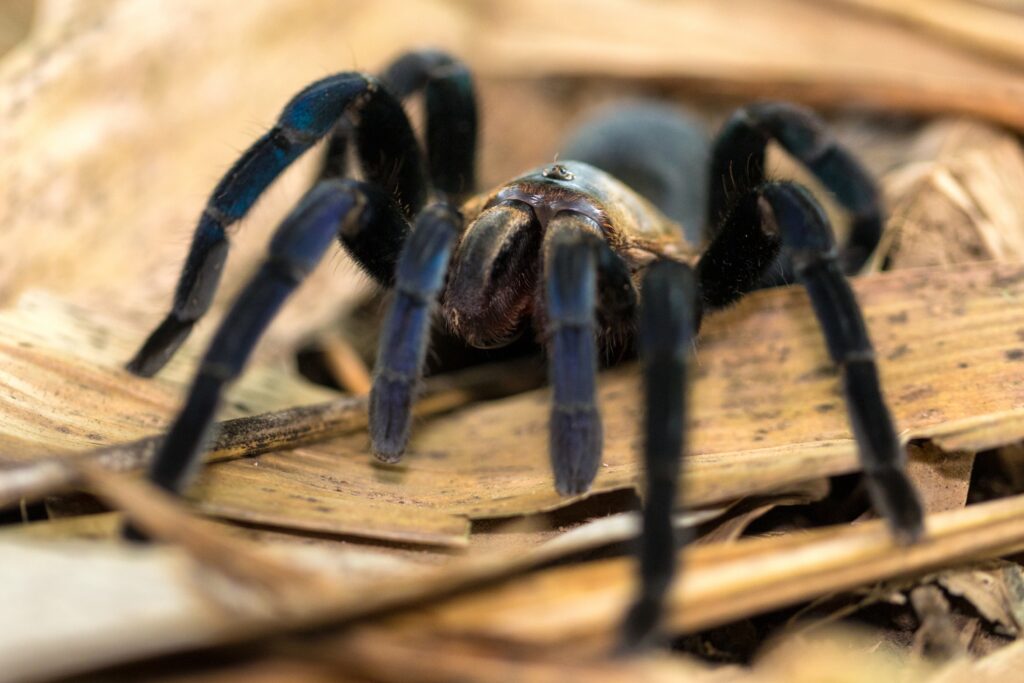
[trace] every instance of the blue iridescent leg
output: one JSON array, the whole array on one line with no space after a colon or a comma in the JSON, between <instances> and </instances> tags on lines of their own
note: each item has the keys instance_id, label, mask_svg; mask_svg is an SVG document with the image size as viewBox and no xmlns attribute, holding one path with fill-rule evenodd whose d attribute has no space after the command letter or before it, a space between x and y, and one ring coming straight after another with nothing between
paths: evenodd
<instances>
[{"instance_id":1,"label":"blue iridescent leg","mask_svg":"<svg viewBox=\"0 0 1024 683\"><path fill-rule=\"evenodd\" d=\"M369 404L369 425L373 452L384 462L397 462L405 448L410 432L413 395L422 370L429 338L431 317L444 281L452 248L462 228L462 217L451 205L442 202L427 207L420 215L399 257L395 274L395 296L384 322Z\"/></svg>"},{"instance_id":2,"label":"blue iridescent leg","mask_svg":"<svg viewBox=\"0 0 1024 683\"><path fill-rule=\"evenodd\" d=\"M645 273L641 289L638 337L639 352L643 374L645 414L644 419L644 456L646 484L638 551L640 590L624 621L620 635L620 648L626 652L647 644L655 633L663 611L665 597L675 573L677 543L672 520L684 447L687 412L688 361L694 336L701 317L697 281L693 270L684 264L666 260L653 263Z\"/></svg>"},{"instance_id":3,"label":"blue iridescent leg","mask_svg":"<svg viewBox=\"0 0 1024 683\"><path fill-rule=\"evenodd\" d=\"M745 107L737 111L724 125L713 144L709 194L709 220L718 222L730 205L732 197L741 196L765 182L765 148L774 139L791 155L807 167L834 195L839 204L850 213L852 220L850 235L839 256L842 272L854 273L860 270L879 242L883 227L883 206L877 187L867 172L851 153L839 144L827 130L823 122L811 110L788 103L764 102Z\"/></svg>"},{"instance_id":4,"label":"blue iridescent leg","mask_svg":"<svg viewBox=\"0 0 1024 683\"><path fill-rule=\"evenodd\" d=\"M344 73L320 80L306 87L287 104L274 127L253 144L231 168L214 190L200 219L177 287L171 311L126 367L137 375L150 376L158 372L188 336L194 324L208 309L215 293L228 251L227 229L245 215L272 181L298 157L334 127L338 120L347 115L358 117L355 129L358 155L367 180L392 194L410 216L425 202L427 184L422 156L410 125L400 103L373 78L357 73Z\"/></svg>"},{"instance_id":5,"label":"blue iridescent leg","mask_svg":"<svg viewBox=\"0 0 1024 683\"><path fill-rule=\"evenodd\" d=\"M597 346L596 314L597 302L596 284L601 241L599 226L589 218L576 213L565 212L555 216L548 224L543 248L545 293L546 333L553 400L549 432L549 450L557 491L564 495L580 494L588 489L598 470L603 446L603 428L596 400Z\"/></svg>"},{"instance_id":6,"label":"blue iridescent leg","mask_svg":"<svg viewBox=\"0 0 1024 683\"><path fill-rule=\"evenodd\" d=\"M316 265L338 235L339 227L345 222L358 221L366 201L355 182L327 181L313 187L285 219L271 241L266 259L229 310L201 362L183 408L174 422L148 473L150 480L168 491L182 491L192 479L201 462L203 448L208 439L223 390L239 376L255 345L286 299Z\"/></svg>"},{"instance_id":7,"label":"blue iridescent leg","mask_svg":"<svg viewBox=\"0 0 1024 683\"><path fill-rule=\"evenodd\" d=\"M777 225L797 276L806 289L824 334L831 358L841 372L849 418L858 447L866 485L875 510L887 521L895 537L902 542L912 542L923 534L923 513L920 501L905 471L906 456L897 436L891 415L882 396L873 350L862 315L853 293L837 262L837 248L827 219L819 204L807 190L794 183L768 183L761 191L771 211L766 218Z\"/></svg>"}]
</instances>

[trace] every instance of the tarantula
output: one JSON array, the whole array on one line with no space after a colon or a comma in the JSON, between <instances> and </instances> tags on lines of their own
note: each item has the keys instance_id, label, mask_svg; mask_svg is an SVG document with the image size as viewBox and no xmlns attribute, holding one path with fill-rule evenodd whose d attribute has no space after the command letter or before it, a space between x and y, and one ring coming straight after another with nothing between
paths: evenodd
<instances>
[{"instance_id":1,"label":"tarantula","mask_svg":"<svg viewBox=\"0 0 1024 683\"><path fill-rule=\"evenodd\" d=\"M809 111L785 103L759 103L741 109L728 120L711 148L705 235L693 179L704 174L693 154L693 128L664 107L639 106L590 124L563 153L568 160L535 169L489 193L473 195L477 123L474 87L466 66L440 51L420 51L401 56L379 78L352 71L309 84L286 105L276 125L247 150L215 188L200 218L177 288L172 310L127 366L134 373L150 377L166 363L210 305L228 252L227 228L244 216L275 177L319 139L330 136L320 179L284 221L269 244L269 254L225 317L198 369L186 401L148 475L167 490L181 491L198 465L225 386L239 375L253 347L289 294L302 282L336 238L373 280L395 291L383 328L369 409L372 448L382 461L398 461L409 438L412 404L435 312L471 346L505 345L532 323L548 353L553 399L550 423L550 454L557 490L565 495L587 491L596 474L602 450L602 422L594 399L599 345L613 336L635 338L644 377L646 487L639 555L640 592L623 625L622 645L633 647L654 634L674 568L675 542L671 519L685 438L687 359L703 314L729 305L754 288L795 278L806 287L834 363L840 368L849 415L872 502L899 540L910 543L922 533L922 508L903 468L905 458L880 389L873 352L861 314L844 274L859 270L881 237L882 213L877 191L865 171ZM798 183L766 179L763 155L773 139L826 185L852 217L851 237L838 250L827 219L815 198ZM403 109L402 100L421 91L425 100L425 156ZM346 177L350 142L354 144L364 180ZM688 223L689 242L679 222Z\"/></svg>"}]
</instances>

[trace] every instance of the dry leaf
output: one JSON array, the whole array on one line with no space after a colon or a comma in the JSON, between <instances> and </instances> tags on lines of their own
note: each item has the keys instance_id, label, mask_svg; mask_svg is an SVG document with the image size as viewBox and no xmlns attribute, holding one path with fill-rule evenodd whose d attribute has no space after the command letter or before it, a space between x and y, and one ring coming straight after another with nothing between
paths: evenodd
<instances>
[{"instance_id":1,"label":"dry leaf","mask_svg":"<svg viewBox=\"0 0 1024 683\"><path fill-rule=\"evenodd\" d=\"M962 661L951 664L948 668L929 679L927 683L1005 683L1018 677L1024 665L1024 641L1018 641L999 650L975 662Z\"/></svg>"},{"instance_id":2,"label":"dry leaf","mask_svg":"<svg viewBox=\"0 0 1024 683\"><path fill-rule=\"evenodd\" d=\"M869 267L890 269L942 265L984 260L1019 262L1024 259L1024 199L1018 189L1024 182L1024 152L1015 135L978 122L959 120L935 122L920 133L907 161L882 179L890 215L886 231Z\"/></svg>"},{"instance_id":3,"label":"dry leaf","mask_svg":"<svg viewBox=\"0 0 1024 683\"><path fill-rule=\"evenodd\" d=\"M914 26L880 21L858 10L844 11L833 3L779 0L770 3L742 0L724 4L710 0L693 0L679 3L567 0L554 13L543 0L525 0L514 4L494 3L488 15L487 49L473 60L488 73L538 76L563 75L646 80L695 93L796 100L818 106L869 105L887 110L969 114L1021 129L1024 125L1024 79L1018 70L992 63L987 55L972 54ZM1019 22L1019 18L1007 14L1006 27Z\"/></svg>"},{"instance_id":4,"label":"dry leaf","mask_svg":"<svg viewBox=\"0 0 1024 683\"><path fill-rule=\"evenodd\" d=\"M293 91L332 70L377 67L400 50L429 41L456 50L481 74L485 127L482 168L488 184L551 156L569 122L597 101L659 87L754 97L785 96L832 106L854 103L919 111L968 111L1024 129L1024 78L989 58L1015 58L1015 44L978 45L978 10L947 0L916 16L913 2L886 8L918 23L907 26L797 0L676 3L568 0L553 12L549 3L254 1L238 7L187 0L118 0L108 3L44 0L33 38L0 63L1 229L10 248L0 260L0 293L10 304L26 285L43 286L65 298L36 294L0 316L1 382L12 390L0 397L0 456L7 464L159 434L175 409L210 323L158 381L137 381L118 369L166 306L191 227L219 172L270 122ZM490 676L521 679L817 681L826 668L851 680L897 680L896 668L873 657L846 657L820 644L764 661L752 673L695 667L674 657L625 663L565 661L560 643L581 633L583 649L608 638L632 589L631 564L621 559L558 568L451 602L440 598L627 538L633 530L619 519L600 520L570 533L527 532L500 552L452 562L446 553L315 541L323 564L294 576L261 559L246 569L278 577L301 607L287 619L268 619L266 612L224 611L223 584L178 551L25 544L20 536L73 533L109 538L117 520L107 516L15 530L0 543L7 603L32 616L14 621L1 676L83 671L102 663L399 610L399 615L314 642L274 639L271 660L315 659L323 666L297 667L318 681L354 671L390 681L431 674L437 679ZM893 549L880 524L695 548L685 554L686 577L674 596L672 629L699 628L851 586L1023 547L1017 498L960 510L974 450L1018 442L1024 434L1022 267L985 265L929 270L861 280L857 285L878 348L883 380L905 439L915 438L911 468L930 510L951 510L929 519L930 541L905 551ZM358 408L344 413L358 432L330 442L211 466L191 497L208 513L289 529L449 546L466 545L473 520L516 515L569 504L554 493L546 460L547 393L538 392L418 424L412 450L400 468L382 468L368 456ZM685 513L681 524L717 517L734 501L755 492L815 492L825 476L857 469L834 376L802 293L772 291L709 321L698 349L697 413L684 502L719 502L717 509ZM936 256L942 264L980 255L1020 260L1020 150L1012 136L961 122L927 135L917 167L889 180L901 221L887 258L893 267ZM336 259L323 267L272 330L247 378L233 392L226 415L242 415L333 399L334 394L304 383L282 363L309 332L320 329L361 290L359 279ZM610 444L596 492L630 488L636 483L637 371L629 366L601 377ZM308 158L282 180L247 220L233 253L220 307L263 251L267 233L305 186L314 160ZM204 523L214 547L243 561L276 534ZM135 514L153 512L133 484L99 472L92 485ZM948 573L982 611L1008 624L1017 603ZM731 539L767 506L753 502L707 537ZM564 79L533 85L524 75L597 76L593 96ZM979 662L971 680L981 680L985 665L1007 671L1018 651ZM168 535L191 529L196 521L173 515ZM268 447L241 440L219 458ZM930 251L937 237L936 222L958 241ZM98 615L91 621L68 619L67 605ZM53 470L48 485L68 484L67 472ZM640 75L646 85L627 85L613 76ZM953 47L928 32L938 29L959 41ZM922 671L902 672L899 681L924 680ZM294 539L276 559L297 555ZM357 365L350 384L366 387Z\"/></svg>"},{"instance_id":5,"label":"dry leaf","mask_svg":"<svg viewBox=\"0 0 1024 683\"><path fill-rule=\"evenodd\" d=\"M916 485L926 512L935 512L963 507L966 503L975 456L973 452L957 451L945 451L930 442L919 444L909 444L908 449L909 455L908 472Z\"/></svg>"},{"instance_id":6,"label":"dry leaf","mask_svg":"<svg viewBox=\"0 0 1024 683\"><path fill-rule=\"evenodd\" d=\"M76 671L141 652L171 652L190 644L232 642L324 624L344 622L409 607L413 608L364 627L353 627L331 649L337 660L355 663L378 657L395 642L415 640L414 633L429 634L435 650L441 638L453 648L451 661L457 660L456 644L466 636L522 652L556 653L560 664L582 652L604 651L633 591L633 561L621 558L554 568L497 586L492 582L552 557L543 553L532 557L518 552L510 556L466 560L411 578L388 577L375 587L343 580L331 590L309 585L307 610L270 619L254 613L225 613L209 622L207 602L193 604L173 622L162 623L158 641L141 630L138 638L111 638L111 631L89 631L34 643L35 653L25 652L15 661L35 672ZM744 539L734 543L693 547L683 552L684 574L671 593L669 622L673 630L690 631L834 591L975 558L991 557L1024 550L1024 532L1019 521L1024 512L1024 495L929 516L927 537L921 544L897 549L881 521L777 537ZM3 586L19 595L32 575L14 571ZM92 598L120 599L121 587L113 583L93 588ZM81 586L70 583L59 604L76 603ZM42 624L62 612L52 606L37 617ZM483 587L488 590L437 602L445 596ZM181 584L162 575L155 578L176 591ZM80 564L77 574L85 580L92 572ZM397 640L379 631L395 629ZM0 547L10 549L22 547L8 542ZM112 550L97 551L100 558Z\"/></svg>"},{"instance_id":7,"label":"dry leaf","mask_svg":"<svg viewBox=\"0 0 1024 683\"><path fill-rule=\"evenodd\" d=\"M998 625L1004 633L1014 636L1018 635L1024 623L1024 608L1021 603L1024 598L1024 577L1020 565L1010 562L998 562L966 569L944 571L937 576L936 581L952 595L963 598L972 604L978 612L990 622Z\"/></svg>"},{"instance_id":8,"label":"dry leaf","mask_svg":"<svg viewBox=\"0 0 1024 683\"><path fill-rule=\"evenodd\" d=\"M894 548L883 523L875 521L844 528L831 528L776 537L742 539L734 543L690 547L681 555L682 574L671 592L669 622L674 632L691 632L773 608L879 580L922 573L930 567L1017 552L1024 547L1024 528L1018 523L1024 507L1024 497L1020 496L929 516L925 541L903 549ZM397 619L394 628L411 628L506 641L518 647L563 648L586 651L606 646L632 594L632 560L614 559L540 572L485 593L467 596Z\"/></svg>"},{"instance_id":9,"label":"dry leaf","mask_svg":"<svg viewBox=\"0 0 1024 683\"><path fill-rule=\"evenodd\" d=\"M932 32L976 53L988 55L1009 65L1024 66L1024 46L1019 39L1024 32L1024 16L1013 13L1011 8L1001 9L970 0L832 0L835 4L864 9L923 30Z\"/></svg>"},{"instance_id":10,"label":"dry leaf","mask_svg":"<svg viewBox=\"0 0 1024 683\"><path fill-rule=\"evenodd\" d=\"M209 466L190 495L215 515L285 527L425 543L464 544L469 520L511 516L553 509L571 503L554 492L546 452L547 392L541 391L487 404L417 425L408 453L400 466L382 466L368 452L366 434L360 433L322 444ZM689 505L716 503L857 469L856 450L850 437L838 384L804 294L795 289L758 293L732 309L709 318L697 348L692 447L682 499ZM1024 436L1020 330L1024 328L1024 308L1005 304L1024 296L1024 271L1018 266L975 265L929 271L911 271L862 280L856 284L878 350L883 385L904 438L931 438L944 450L976 450L1010 444ZM81 382L72 390L100 400L85 400L29 365L16 375L22 387L31 387L43 417L67 400L102 442L125 437L122 419L110 423L110 415L152 414L152 402L130 403L131 394L119 398L119 412L109 411L111 386L149 389L151 384L111 370L97 389ZM607 436L604 462L593 493L632 487L639 476L634 456L639 418L635 369L627 367L603 374L601 388ZM29 431L66 443L82 437L63 432L60 420L35 418L32 411L18 410L17 435ZM0 348L20 349L19 327L5 330ZM36 364L43 369L50 365L35 327Z\"/></svg>"}]
</instances>

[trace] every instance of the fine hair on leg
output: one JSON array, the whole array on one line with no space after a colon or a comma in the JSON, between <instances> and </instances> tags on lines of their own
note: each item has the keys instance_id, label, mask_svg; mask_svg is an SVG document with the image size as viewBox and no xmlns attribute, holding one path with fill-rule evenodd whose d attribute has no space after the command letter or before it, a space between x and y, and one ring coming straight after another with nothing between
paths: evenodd
<instances>
[{"instance_id":1,"label":"fine hair on leg","mask_svg":"<svg viewBox=\"0 0 1024 683\"><path fill-rule=\"evenodd\" d=\"M765 154L768 143L774 140L789 154L808 169L834 196L851 217L850 235L837 256L843 273L856 273L861 269L876 247L882 235L884 211L880 194L871 176L851 152L838 143L818 116L807 108L784 102L760 102L738 109L721 129L712 146L708 217L714 223L719 223L728 210L734 196L741 196L766 182ZM787 274L770 273L768 282L774 284L788 283Z\"/></svg>"},{"instance_id":2,"label":"fine hair on leg","mask_svg":"<svg viewBox=\"0 0 1024 683\"><path fill-rule=\"evenodd\" d=\"M413 395L422 372L429 340L430 324L445 277L453 246L462 228L462 218L456 209L445 203L437 203L422 211L398 260L395 278L395 295L384 321L369 403L369 425L373 453L384 462L398 462L405 449L411 428Z\"/></svg>"},{"instance_id":3,"label":"fine hair on leg","mask_svg":"<svg viewBox=\"0 0 1024 683\"><path fill-rule=\"evenodd\" d=\"M601 240L599 227L593 220L578 213L564 211L550 220L542 251L544 260L543 280L544 284L545 334L549 357L549 372L553 394L549 434L549 449L557 490L564 495L580 494L589 488L598 470L603 446L602 422L596 400L597 350L596 323L597 301L597 262Z\"/></svg>"},{"instance_id":4,"label":"fine hair on leg","mask_svg":"<svg viewBox=\"0 0 1024 683\"><path fill-rule=\"evenodd\" d=\"M767 183L761 190L768 212L765 219L776 224L797 276L807 291L815 314L821 326L831 358L839 369L850 422L857 445L866 485L875 510L887 521L896 539L905 543L913 542L923 534L923 509L919 498L905 471L906 453L898 438L892 417L882 395L874 353L863 317L852 290L837 261L837 248L824 211L807 189L791 182Z\"/></svg>"},{"instance_id":5,"label":"fine hair on leg","mask_svg":"<svg viewBox=\"0 0 1024 683\"><path fill-rule=\"evenodd\" d=\"M314 268L335 239L340 224L363 204L352 188L339 181L326 181L313 187L284 220L271 241L266 259L239 295L223 320L200 363L183 408L175 420L148 471L149 480L168 491L180 492L191 482L199 468L203 451L209 439L224 389L240 375L254 347L287 298ZM141 536L136 532L129 532L136 538Z\"/></svg>"},{"instance_id":6,"label":"fine hair on leg","mask_svg":"<svg viewBox=\"0 0 1024 683\"><path fill-rule=\"evenodd\" d=\"M685 448L688 384L688 361L700 314L700 299L695 274L688 265L668 260L660 260L649 266L643 278L639 316L638 343L643 379L643 397L645 408L643 427L644 441L643 452L646 483L642 515L642 528L638 541L639 591L624 620L620 634L619 651L628 652L651 643L656 637L667 593L676 572L677 541L673 523L673 512L678 500L678 482Z\"/></svg>"}]
</instances>

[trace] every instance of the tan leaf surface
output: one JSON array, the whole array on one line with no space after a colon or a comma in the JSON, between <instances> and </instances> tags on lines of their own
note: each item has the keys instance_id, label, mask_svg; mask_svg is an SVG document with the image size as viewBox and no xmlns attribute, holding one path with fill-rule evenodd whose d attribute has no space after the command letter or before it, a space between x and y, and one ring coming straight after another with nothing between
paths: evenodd
<instances>
[{"instance_id":1,"label":"tan leaf surface","mask_svg":"<svg viewBox=\"0 0 1024 683\"><path fill-rule=\"evenodd\" d=\"M836 377L804 293L795 288L759 293L707 321L696 350L697 379L693 385L692 454L688 458L683 499L689 506L719 502L825 475L855 471L858 466ZM878 353L883 386L904 439L931 438L945 450L978 450L1015 442L1024 435L1024 353L1020 332L1024 327L1024 268L1013 265L969 265L946 269L913 270L861 279L855 283ZM565 504L552 487L547 458L548 393L539 391L472 408L417 425L408 453L398 467L379 466L367 452L367 436L359 434L315 446L209 466L198 488L198 495L227 486L256 463L266 472L322 488L341 489L357 499L388 501L480 519L549 509ZM606 437L603 463L593 493L633 486L639 474L634 457L641 406L635 368L627 367L602 374L600 385ZM382 521L370 513L351 522L365 529L375 529Z\"/></svg>"},{"instance_id":2,"label":"tan leaf surface","mask_svg":"<svg viewBox=\"0 0 1024 683\"><path fill-rule=\"evenodd\" d=\"M219 516L286 527L419 542L465 544L468 519L512 516L556 508L569 503L554 492L546 453L547 393L541 390L419 423L408 454L399 466L382 466L369 454L365 432L312 446L209 466L192 494L205 509ZM838 385L804 294L796 289L760 293L708 321L697 348L692 446L683 498L690 506L720 502L857 469L856 450L850 438ZM1024 307L1006 304L1024 296L1024 270L1020 266L974 265L945 269L907 271L863 279L855 283L878 349L883 385L904 438L931 438L945 450L978 450L1012 443L1024 436L1024 376L1018 331L1024 328ZM78 448L160 430L148 393L153 385L110 369L104 379L70 384L45 370L54 363L40 350L34 364L11 376L39 403L29 411L21 401L4 433L26 458L25 434L41 435L35 453L71 440ZM633 486L639 474L634 457L640 408L634 368L626 367L602 375L601 386L607 438L604 462L593 493ZM22 349L17 325L5 334L0 348ZM65 402L89 430L84 436L66 426L77 424L63 415ZM59 336L75 338L66 328ZM162 410L174 409L166 399Z\"/></svg>"},{"instance_id":3,"label":"tan leaf surface","mask_svg":"<svg viewBox=\"0 0 1024 683\"><path fill-rule=\"evenodd\" d=\"M857 9L844 12L838 3L775 0L770 3L748 0L723 3L707 0L668 3L616 1L593 3L582 0L567 0L556 13L542 0L526 0L512 4L496 3L489 14L488 51L477 61L489 71L508 75L580 75L654 80L693 92L791 99L821 106L853 103L921 112L959 112L1020 128L1024 125L1021 104L1024 93L1024 79L1019 70L990 60L989 55L938 38L929 30L899 21L881 21ZM1016 15L1005 12L1005 31L1022 22Z\"/></svg>"},{"instance_id":4,"label":"tan leaf surface","mask_svg":"<svg viewBox=\"0 0 1024 683\"><path fill-rule=\"evenodd\" d=\"M448 656L438 662L443 671L459 670L458 641L489 642L501 652L534 652L524 662L531 667L554 655L559 666L572 668L606 649L634 587L631 559L619 558L550 569L501 584L493 582L558 556L540 547L537 551L455 561L436 571L420 570L410 577L401 567L375 583L319 571L314 581L281 577L277 590L290 595L287 612L229 609L231 594L246 586L213 582L193 565L187 582L157 575L167 590L197 593L193 601L180 603L175 613L156 612L159 637L144 629L125 639L113 624L101 630L76 630L60 639L42 638L51 619L62 619L58 604L81 604L85 585L66 583L53 593L57 602L38 612L31 651L14 650L19 666L34 672L75 671L146 652L169 652L190 645L231 642L383 614L382 620L346 631L341 640L327 632L325 645L331 661L350 667L377 660L397 642L407 642L421 653L425 633L435 650L444 641ZM922 573L937 567L1016 552L1024 548L1024 530L1018 522L1024 512L1024 495L929 516L926 540L908 548L897 548L881 521L808 532L691 547L683 553L684 574L672 590L670 620L673 630L690 631L865 583ZM124 551L100 545L75 571L86 578L110 559L121 563ZM33 599L24 589L33 577L14 564L4 584L20 607ZM121 585L91 583L92 599L119 602L124 593ZM160 549L144 549L135 555L159 572L173 571ZM121 498L135 512L154 513L143 498ZM67 553L68 546L51 542L30 552ZM24 541L6 541L0 548L23 553ZM139 595L130 609L141 609L151 598ZM115 575L126 569L110 564L105 571ZM403 680L390 673L383 680ZM393 661L400 668L407 658ZM233 565L239 558L223 558Z\"/></svg>"},{"instance_id":5,"label":"tan leaf surface","mask_svg":"<svg viewBox=\"0 0 1024 683\"><path fill-rule=\"evenodd\" d=\"M154 380L136 378L119 367L142 330L137 322L61 301L36 291L23 297L15 308L0 312L0 355L5 360L0 365L0 412L4 416L0 428L0 465L27 461L64 452L79 452L161 432L178 409L183 385L189 380L196 359L186 354L175 360L165 376ZM225 410L225 416L262 412L336 398L336 394L297 378L294 373L266 365L254 367L234 388Z\"/></svg>"},{"instance_id":6,"label":"tan leaf surface","mask_svg":"<svg viewBox=\"0 0 1024 683\"><path fill-rule=\"evenodd\" d=\"M871 267L891 269L941 265L991 259L1009 262L1024 261L1024 196L1016 189L1024 185L1024 153L1015 134L972 120L942 120L930 124L917 137L907 159L897 168L881 178L890 216L885 234L872 260Z\"/></svg>"}]
</instances>

